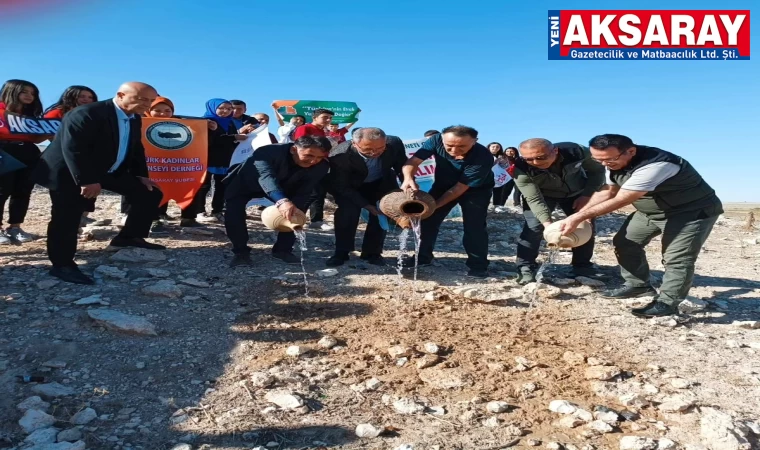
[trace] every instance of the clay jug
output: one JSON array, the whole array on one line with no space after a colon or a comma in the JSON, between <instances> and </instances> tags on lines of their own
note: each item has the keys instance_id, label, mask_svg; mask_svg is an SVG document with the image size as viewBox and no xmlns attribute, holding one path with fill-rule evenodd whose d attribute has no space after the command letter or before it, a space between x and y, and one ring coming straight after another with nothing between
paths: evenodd
<instances>
[{"instance_id":1,"label":"clay jug","mask_svg":"<svg viewBox=\"0 0 760 450\"><path fill-rule=\"evenodd\" d=\"M580 246L586 243L591 239L593 231L590 222L584 221L579 224L575 231L566 236L563 237L559 229L559 222L555 222L544 229L544 238L547 242L547 248L571 248Z\"/></svg>"},{"instance_id":2,"label":"clay jug","mask_svg":"<svg viewBox=\"0 0 760 450\"><path fill-rule=\"evenodd\" d=\"M261 222L268 228L276 231L285 232L291 232L303 228L306 222L306 217L304 213L299 210L295 213L291 221L289 221L282 216L276 206L272 205L264 209L261 214Z\"/></svg>"},{"instance_id":3,"label":"clay jug","mask_svg":"<svg viewBox=\"0 0 760 450\"><path fill-rule=\"evenodd\" d=\"M434 198L429 194L423 191L408 191L396 190L387 194L380 200L379 207L381 212L388 217L395 220L401 217L415 218L424 219L432 215L436 208L436 203Z\"/></svg>"}]
</instances>

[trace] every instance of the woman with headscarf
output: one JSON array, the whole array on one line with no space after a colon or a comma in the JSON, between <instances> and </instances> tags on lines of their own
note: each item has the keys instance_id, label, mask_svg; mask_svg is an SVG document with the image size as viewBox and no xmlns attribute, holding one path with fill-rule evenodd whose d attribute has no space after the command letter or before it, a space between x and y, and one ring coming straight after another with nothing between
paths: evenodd
<instances>
[{"instance_id":1,"label":"woman with headscarf","mask_svg":"<svg viewBox=\"0 0 760 450\"><path fill-rule=\"evenodd\" d=\"M36 144L47 139L42 139L35 141L0 141L0 149L24 164L24 168L0 175L0 245L9 244L13 241L21 243L33 240L33 236L23 231L21 227L28 211L31 195L35 185L32 174L40 158L41 152ZM12 79L5 82L0 89L0 109L13 113L26 116L39 117L43 112L38 89L33 83L23 80ZM6 201L9 205L8 229L2 230L2 222Z\"/></svg>"},{"instance_id":2,"label":"woman with headscarf","mask_svg":"<svg viewBox=\"0 0 760 450\"><path fill-rule=\"evenodd\" d=\"M245 135L239 134L232 117L233 108L231 103L227 100L219 98L215 98L206 102L206 110L203 117L215 123L217 129L210 129L208 140L208 172L204 183L199 192L202 204L199 199L200 211L205 211L205 199L213 180L212 216L219 221L223 221L223 213L225 204L224 197L224 186L222 181L227 174L232 156L238 143L246 139Z\"/></svg>"}]
</instances>

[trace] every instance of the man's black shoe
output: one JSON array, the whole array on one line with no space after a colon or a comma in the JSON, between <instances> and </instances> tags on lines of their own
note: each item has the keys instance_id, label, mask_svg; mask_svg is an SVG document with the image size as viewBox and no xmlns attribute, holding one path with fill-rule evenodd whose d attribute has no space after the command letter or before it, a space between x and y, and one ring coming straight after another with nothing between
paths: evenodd
<instances>
[{"instance_id":1,"label":"man's black shoe","mask_svg":"<svg viewBox=\"0 0 760 450\"><path fill-rule=\"evenodd\" d=\"M624 285L622 287L601 293L600 296L604 298L613 299L633 298L651 296L656 296L657 294L656 290L651 286L641 287L635 287Z\"/></svg>"},{"instance_id":2,"label":"man's black shoe","mask_svg":"<svg viewBox=\"0 0 760 450\"><path fill-rule=\"evenodd\" d=\"M526 285L530 283L536 282L536 278L534 272L528 266L519 268L518 276L516 282L520 285Z\"/></svg>"},{"instance_id":3,"label":"man's black shoe","mask_svg":"<svg viewBox=\"0 0 760 450\"><path fill-rule=\"evenodd\" d=\"M325 263L327 267L337 267L342 265L349 260L349 254L335 254L327 259L326 263Z\"/></svg>"},{"instance_id":4,"label":"man's black shoe","mask_svg":"<svg viewBox=\"0 0 760 450\"><path fill-rule=\"evenodd\" d=\"M486 279L488 276L488 272L487 270L477 269L470 269L467 274L467 277L472 278L482 279Z\"/></svg>"},{"instance_id":5,"label":"man's black shoe","mask_svg":"<svg viewBox=\"0 0 760 450\"><path fill-rule=\"evenodd\" d=\"M78 267L74 266L75 267L53 267L49 272L50 275L66 282L85 285L91 285L95 284L94 280L80 271Z\"/></svg>"},{"instance_id":6,"label":"man's black shoe","mask_svg":"<svg viewBox=\"0 0 760 450\"><path fill-rule=\"evenodd\" d=\"M288 264L301 264L301 259L297 257L291 252L273 252L272 255L275 258L279 259L284 262Z\"/></svg>"},{"instance_id":7,"label":"man's black shoe","mask_svg":"<svg viewBox=\"0 0 760 450\"><path fill-rule=\"evenodd\" d=\"M414 255L403 258L402 263L402 268L411 268L415 267L415 263L418 267L428 266L432 265L432 260L425 260L420 258L415 262L415 257Z\"/></svg>"},{"instance_id":8,"label":"man's black shoe","mask_svg":"<svg viewBox=\"0 0 760 450\"><path fill-rule=\"evenodd\" d=\"M601 280L609 280L611 277L602 270L596 265L592 264L587 266L575 265L568 270L566 274L569 278L584 277Z\"/></svg>"},{"instance_id":9,"label":"man's black shoe","mask_svg":"<svg viewBox=\"0 0 760 450\"><path fill-rule=\"evenodd\" d=\"M182 218L180 221L180 227L187 227L194 228L203 227L204 225L200 223L195 219L189 218Z\"/></svg>"},{"instance_id":10,"label":"man's black shoe","mask_svg":"<svg viewBox=\"0 0 760 450\"><path fill-rule=\"evenodd\" d=\"M643 317L647 318L674 315L678 314L678 308L660 301L654 301L641 308L636 308L631 310L632 314L639 317Z\"/></svg>"},{"instance_id":11,"label":"man's black shoe","mask_svg":"<svg viewBox=\"0 0 760 450\"><path fill-rule=\"evenodd\" d=\"M235 254L232 259L230 263L230 267L247 266L252 266L253 264L249 253L241 253L239 254Z\"/></svg>"},{"instance_id":12,"label":"man's black shoe","mask_svg":"<svg viewBox=\"0 0 760 450\"><path fill-rule=\"evenodd\" d=\"M380 255L361 255L360 258L361 259L372 265L379 266L386 266L387 264L384 258Z\"/></svg>"},{"instance_id":13,"label":"man's black shoe","mask_svg":"<svg viewBox=\"0 0 760 450\"><path fill-rule=\"evenodd\" d=\"M146 241L142 238L126 238L117 236L112 239L110 243L110 247L123 248L132 247L153 250L164 250L167 248L162 245L150 243Z\"/></svg>"}]
</instances>

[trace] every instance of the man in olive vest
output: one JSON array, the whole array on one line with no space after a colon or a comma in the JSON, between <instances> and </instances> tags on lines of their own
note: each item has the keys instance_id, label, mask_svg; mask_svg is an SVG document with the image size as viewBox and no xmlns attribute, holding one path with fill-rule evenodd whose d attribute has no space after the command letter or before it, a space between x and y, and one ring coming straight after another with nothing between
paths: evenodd
<instances>
[{"instance_id":1,"label":"man in olive vest","mask_svg":"<svg viewBox=\"0 0 760 450\"><path fill-rule=\"evenodd\" d=\"M524 220L523 229L517 244L518 284L527 284L535 281L536 260L545 227L552 223L551 215L556 207L561 208L568 216L581 209L604 183L604 167L592 159L588 148L569 142L553 143L546 139L534 138L522 142L519 149L521 157L516 160L513 175L517 187L522 194ZM594 246L594 237L583 245L572 249L573 254L571 276L593 276L597 272L591 262Z\"/></svg>"},{"instance_id":2,"label":"man in olive vest","mask_svg":"<svg viewBox=\"0 0 760 450\"><path fill-rule=\"evenodd\" d=\"M632 310L633 315L645 317L665 316L677 313L677 305L684 300L692 284L696 259L723 208L714 191L685 159L657 148L634 144L629 137L613 134L605 134L593 138L590 142L591 156L607 168L607 186L596 194L581 211L565 219L560 227L564 234L571 233L580 222L614 211L628 205L633 205L636 211L629 216L612 241L625 283L623 287L606 293L608 298L620 298L655 295L655 300L644 307ZM665 269L659 295L650 284L650 273L644 248L652 239L662 233L662 252Z\"/></svg>"}]
</instances>

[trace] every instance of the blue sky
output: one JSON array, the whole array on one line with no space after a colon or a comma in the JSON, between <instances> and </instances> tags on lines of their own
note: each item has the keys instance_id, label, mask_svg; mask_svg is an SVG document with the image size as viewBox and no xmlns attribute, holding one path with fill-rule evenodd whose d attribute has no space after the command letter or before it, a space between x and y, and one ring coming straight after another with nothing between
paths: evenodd
<instances>
[{"instance_id":1,"label":"blue sky","mask_svg":"<svg viewBox=\"0 0 760 450\"><path fill-rule=\"evenodd\" d=\"M249 112L269 112L274 99L335 100L356 101L362 109L359 126L378 126L405 139L419 138L425 130L460 123L478 128L483 144L496 140L507 146L532 137L586 143L593 135L609 132L627 134L637 143L663 148L689 159L725 201L760 201L758 143L760 139L760 54L747 61L549 61L547 57L547 10L552 9L604 9L610 2L592 1L544 2L417 0L326 2L297 0L269 2L186 0L66 1L69 5L0 18L6 40L0 48L0 78L25 78L37 84L46 107L70 84L90 85L102 99L111 96L122 80L147 81L175 103L179 114L201 114L209 97L240 98L248 102ZM751 2L617 1L614 9L750 9ZM751 23L753 45L757 47L757 17ZM25 0L31 6L40 0Z\"/></svg>"}]
</instances>

